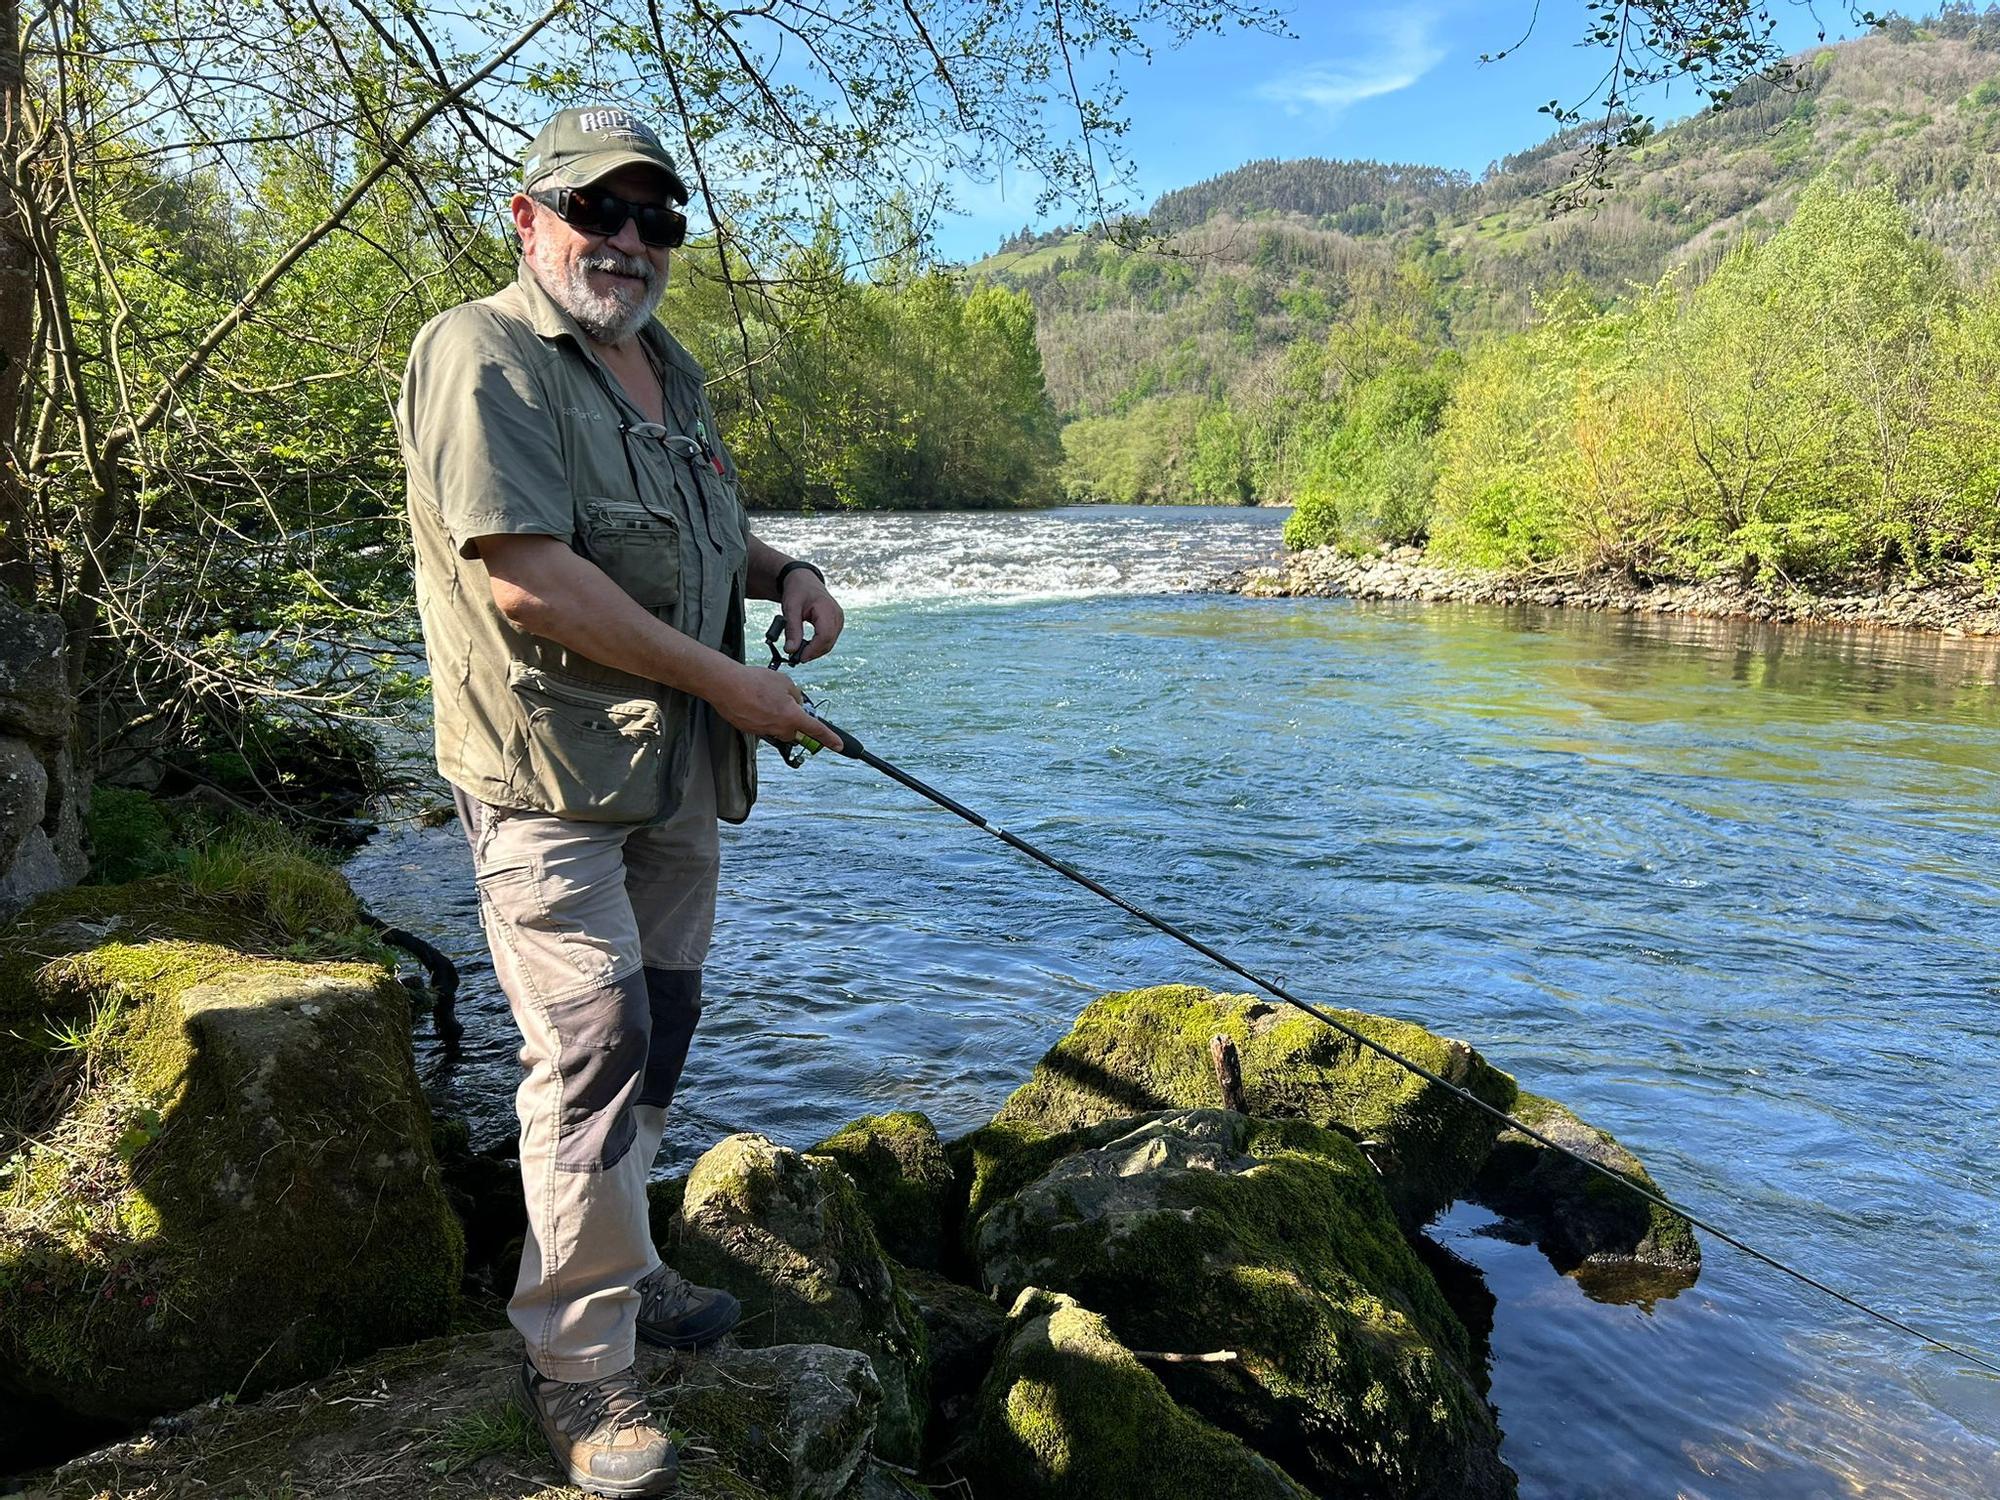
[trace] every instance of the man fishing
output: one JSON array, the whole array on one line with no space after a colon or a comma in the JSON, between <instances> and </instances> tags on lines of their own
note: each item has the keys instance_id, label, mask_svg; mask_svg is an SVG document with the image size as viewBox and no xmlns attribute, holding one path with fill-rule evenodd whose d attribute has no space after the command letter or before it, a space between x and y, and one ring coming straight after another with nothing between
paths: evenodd
<instances>
[{"instance_id":1,"label":"man fishing","mask_svg":"<svg viewBox=\"0 0 2000 1500\"><path fill-rule=\"evenodd\" d=\"M414 342L399 406L419 604L434 694L437 765L452 787L473 860L486 940L522 1040L517 1109L528 1228L509 1318L526 1343L520 1394L572 1483L599 1495L657 1495L673 1487L678 1459L634 1372L635 1342L698 1348L730 1331L740 1311L728 1293L692 1285L662 1262L648 1231L646 1184L701 1006L718 871L717 818L742 822L755 799L757 740L840 746L838 735L810 716L788 677L743 663L745 598L779 601L790 651L803 662L832 649L844 619L817 568L780 553L751 534L699 366L653 317L686 226L687 189L652 129L620 107L560 111L530 144L509 210L522 252L514 284L433 318Z\"/></svg>"}]
</instances>

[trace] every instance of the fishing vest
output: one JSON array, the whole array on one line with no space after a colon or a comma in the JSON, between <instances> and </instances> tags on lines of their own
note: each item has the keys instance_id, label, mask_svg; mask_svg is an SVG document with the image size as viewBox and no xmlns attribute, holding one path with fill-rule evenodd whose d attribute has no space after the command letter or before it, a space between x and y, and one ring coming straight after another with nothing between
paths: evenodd
<instances>
[{"instance_id":1,"label":"fishing vest","mask_svg":"<svg viewBox=\"0 0 2000 1500\"><path fill-rule=\"evenodd\" d=\"M546 294L524 262L514 284L493 296L454 308L429 321L414 342L398 409L419 610L430 669L437 764L443 777L485 803L591 821L644 824L666 821L683 802L691 774L713 775L719 817L735 823L746 818L756 794L755 742L688 693L598 663L512 625L497 608L475 542L481 535L530 533L561 537L655 618L736 660L742 660L749 529L698 364L656 321L640 332L663 378L669 441L629 429L646 422L569 316ZM693 765L696 715L706 716L707 765Z\"/></svg>"}]
</instances>

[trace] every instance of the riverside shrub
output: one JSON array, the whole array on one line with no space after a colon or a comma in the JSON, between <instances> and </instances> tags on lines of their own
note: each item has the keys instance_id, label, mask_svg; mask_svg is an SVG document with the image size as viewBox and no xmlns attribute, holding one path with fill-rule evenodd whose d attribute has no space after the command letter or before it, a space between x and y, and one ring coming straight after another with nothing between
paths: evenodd
<instances>
[{"instance_id":1,"label":"riverside shrub","mask_svg":"<svg viewBox=\"0 0 2000 1500\"><path fill-rule=\"evenodd\" d=\"M2000 534L1999 305L1992 287L1969 295L1886 190L1850 191L1823 181L1806 190L1791 221L1764 243L1736 248L1704 284L1687 290L1673 274L1620 309L1598 313L1575 291L1559 291L1539 307L1536 325L1479 353L1458 383L1438 436L1433 541L1441 557L1480 566L1699 576L1722 572L1811 586L1859 574L1919 573L1940 563L1992 564Z\"/></svg>"}]
</instances>

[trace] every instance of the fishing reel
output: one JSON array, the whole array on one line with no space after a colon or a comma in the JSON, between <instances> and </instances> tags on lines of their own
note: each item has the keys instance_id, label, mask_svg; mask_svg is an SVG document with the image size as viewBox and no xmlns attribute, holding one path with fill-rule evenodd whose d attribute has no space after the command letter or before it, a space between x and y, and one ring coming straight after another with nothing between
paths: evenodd
<instances>
[{"instance_id":1,"label":"fishing reel","mask_svg":"<svg viewBox=\"0 0 2000 1500\"><path fill-rule=\"evenodd\" d=\"M773 618L764 638L770 653L769 668L775 671L786 665L797 665L800 653L785 654L781 646L786 630L786 619L780 612ZM803 766L810 755L824 747L807 736L793 742L785 742L767 735L764 741L776 750L786 765L795 769ZM802 705L808 714L824 721L820 703L802 693Z\"/></svg>"}]
</instances>

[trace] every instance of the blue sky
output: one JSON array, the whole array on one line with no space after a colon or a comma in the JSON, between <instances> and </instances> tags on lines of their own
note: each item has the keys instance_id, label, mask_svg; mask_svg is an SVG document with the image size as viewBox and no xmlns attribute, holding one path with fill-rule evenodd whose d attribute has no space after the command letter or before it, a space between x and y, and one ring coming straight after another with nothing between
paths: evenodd
<instances>
[{"instance_id":1,"label":"blue sky","mask_svg":"<svg viewBox=\"0 0 2000 1500\"><path fill-rule=\"evenodd\" d=\"M1534 9L1534 0L1430 0L1426 3L1380 4L1359 0L1341 4L1295 4L1290 19L1290 40L1237 31L1157 54L1150 69L1131 64L1122 71L1132 128L1126 143L1138 169L1136 202L1142 208L1159 194L1263 157L1363 157L1446 166L1479 173L1493 160L1546 138L1552 126L1536 107L1554 97L1571 103L1588 93L1609 63L1603 51L1575 46L1586 20L1581 0L1544 0L1529 42L1500 63L1481 65L1479 57L1519 41ZM1034 185L1011 177L1004 183L962 185L959 195L968 211L939 225L939 249L948 260L972 259L991 252L1000 238L1033 220ZM1777 0L1783 42L1793 50L1812 44L1819 26L1805 7ZM1652 106L1662 121L1691 113L1701 102L1686 84ZM1819 8L1830 39L1859 33L1840 0Z\"/></svg>"}]
</instances>

